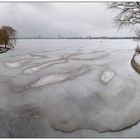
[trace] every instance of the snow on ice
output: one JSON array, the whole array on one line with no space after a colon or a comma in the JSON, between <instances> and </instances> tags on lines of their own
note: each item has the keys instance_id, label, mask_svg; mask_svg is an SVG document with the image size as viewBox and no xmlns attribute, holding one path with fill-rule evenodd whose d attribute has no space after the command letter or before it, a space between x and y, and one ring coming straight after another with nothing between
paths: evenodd
<instances>
[{"instance_id":1,"label":"snow on ice","mask_svg":"<svg viewBox=\"0 0 140 140\"><path fill-rule=\"evenodd\" d=\"M50 76L45 76L40 79L39 78L39 82L38 80L34 85L33 83L32 87L36 87L49 84L54 83L56 83L62 81L66 79L66 76L64 75L65 76L61 75L48 75Z\"/></svg>"},{"instance_id":2,"label":"snow on ice","mask_svg":"<svg viewBox=\"0 0 140 140\"><path fill-rule=\"evenodd\" d=\"M41 137L140 137L139 130L140 132L140 93L139 95L140 87L140 77L133 69L130 64L130 60L134 53L134 49L137 43L132 40L102 40L102 44L99 40L19 40L16 48L6 54L0 56L0 67L1 65L0 74L0 88L1 90L0 95L1 117L0 121L4 122L2 127L0 127L0 131L1 137L8 137L12 135L14 137L21 137L23 136L32 137L36 136ZM33 46L29 48L28 46ZM28 55L28 57L23 58Z\"/></svg>"},{"instance_id":3,"label":"snow on ice","mask_svg":"<svg viewBox=\"0 0 140 140\"><path fill-rule=\"evenodd\" d=\"M101 77L101 80L104 82L109 82L114 76L114 72L110 71L107 71L103 72L103 73Z\"/></svg>"}]
</instances>

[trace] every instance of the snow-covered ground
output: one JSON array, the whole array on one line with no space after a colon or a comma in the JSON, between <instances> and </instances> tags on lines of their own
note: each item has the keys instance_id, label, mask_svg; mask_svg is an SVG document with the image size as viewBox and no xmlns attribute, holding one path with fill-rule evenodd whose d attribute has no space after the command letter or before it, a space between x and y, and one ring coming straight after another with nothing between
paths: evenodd
<instances>
[{"instance_id":1,"label":"snow-covered ground","mask_svg":"<svg viewBox=\"0 0 140 140\"><path fill-rule=\"evenodd\" d=\"M137 42L130 40L18 40L16 48L0 55L0 136L3 137L140 137L140 87L140 76L133 69L130 64Z\"/></svg>"}]
</instances>

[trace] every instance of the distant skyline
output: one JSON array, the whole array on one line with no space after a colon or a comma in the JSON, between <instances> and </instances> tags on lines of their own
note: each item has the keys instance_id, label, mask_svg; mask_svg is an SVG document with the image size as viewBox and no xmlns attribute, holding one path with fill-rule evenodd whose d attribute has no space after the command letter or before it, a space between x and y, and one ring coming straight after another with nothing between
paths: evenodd
<instances>
[{"instance_id":1,"label":"distant skyline","mask_svg":"<svg viewBox=\"0 0 140 140\"><path fill-rule=\"evenodd\" d=\"M109 2L104 3L106 2L80 3L50 3L32 3L34 2L23 3L19 2L21 3L0 3L0 26L4 25L8 25L13 27L17 30L19 38L21 35L22 37L27 36L25 37L38 36L56 37L61 36L65 37L80 36L84 36L82 37L89 36L135 36L135 31L136 27L130 27L122 28L124 29L118 31L118 27L115 24L113 20L116 15L116 11L110 10L108 10L108 6L107 6Z\"/></svg>"}]
</instances>

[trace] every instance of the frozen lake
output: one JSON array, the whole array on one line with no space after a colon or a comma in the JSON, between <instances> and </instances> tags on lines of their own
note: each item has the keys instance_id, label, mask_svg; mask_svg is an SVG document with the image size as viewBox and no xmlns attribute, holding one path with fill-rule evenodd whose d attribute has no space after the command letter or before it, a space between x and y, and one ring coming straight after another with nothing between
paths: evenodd
<instances>
[{"instance_id":1,"label":"frozen lake","mask_svg":"<svg viewBox=\"0 0 140 140\"><path fill-rule=\"evenodd\" d=\"M16 48L0 55L0 136L3 137L140 137L140 86L140 76L133 69L130 64L130 62L137 44L134 40L80 40L17 40L17 44Z\"/></svg>"}]
</instances>

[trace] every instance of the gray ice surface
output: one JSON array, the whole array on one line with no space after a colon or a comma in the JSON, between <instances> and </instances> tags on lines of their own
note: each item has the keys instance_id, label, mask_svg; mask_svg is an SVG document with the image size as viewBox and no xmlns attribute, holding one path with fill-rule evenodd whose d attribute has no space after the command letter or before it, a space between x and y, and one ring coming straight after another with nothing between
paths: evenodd
<instances>
[{"instance_id":1,"label":"gray ice surface","mask_svg":"<svg viewBox=\"0 0 140 140\"><path fill-rule=\"evenodd\" d=\"M130 40L18 40L16 48L0 55L0 137L140 137L140 87L140 77L133 69L130 64L130 61L133 55L137 42Z\"/></svg>"}]
</instances>

